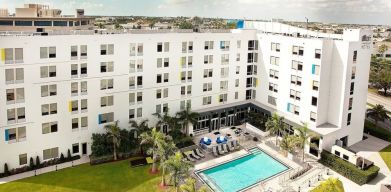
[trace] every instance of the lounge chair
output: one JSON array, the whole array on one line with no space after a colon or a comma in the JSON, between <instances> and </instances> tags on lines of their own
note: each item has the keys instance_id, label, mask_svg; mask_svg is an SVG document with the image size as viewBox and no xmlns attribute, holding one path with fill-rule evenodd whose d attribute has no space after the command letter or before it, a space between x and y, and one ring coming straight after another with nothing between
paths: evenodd
<instances>
[{"instance_id":1,"label":"lounge chair","mask_svg":"<svg viewBox=\"0 0 391 192\"><path fill-rule=\"evenodd\" d=\"M190 156L191 156L197 160L201 159L202 158L198 156L194 153L193 149L192 151L189 151Z\"/></svg>"},{"instance_id":2,"label":"lounge chair","mask_svg":"<svg viewBox=\"0 0 391 192\"><path fill-rule=\"evenodd\" d=\"M218 145L218 148L217 148L220 155L223 155L225 153L223 149L222 145Z\"/></svg>"},{"instance_id":3,"label":"lounge chair","mask_svg":"<svg viewBox=\"0 0 391 192\"><path fill-rule=\"evenodd\" d=\"M197 148L196 147L195 152L196 154L202 158L204 158L205 157L203 153Z\"/></svg>"},{"instance_id":4,"label":"lounge chair","mask_svg":"<svg viewBox=\"0 0 391 192\"><path fill-rule=\"evenodd\" d=\"M233 140L235 150L241 149L240 148L239 144L237 140L235 140L234 142Z\"/></svg>"},{"instance_id":5,"label":"lounge chair","mask_svg":"<svg viewBox=\"0 0 391 192\"><path fill-rule=\"evenodd\" d=\"M215 157L219 156L218 152L217 151L217 146L213 146L215 147L212 147L213 154Z\"/></svg>"},{"instance_id":6,"label":"lounge chair","mask_svg":"<svg viewBox=\"0 0 391 192\"><path fill-rule=\"evenodd\" d=\"M223 149L225 153L226 153L230 152L228 150L227 144L223 144Z\"/></svg>"},{"instance_id":7,"label":"lounge chair","mask_svg":"<svg viewBox=\"0 0 391 192\"><path fill-rule=\"evenodd\" d=\"M184 153L187 159L192 162L193 162L197 161L191 157L190 154L186 153Z\"/></svg>"},{"instance_id":8,"label":"lounge chair","mask_svg":"<svg viewBox=\"0 0 391 192\"><path fill-rule=\"evenodd\" d=\"M235 149L233 146L233 141L230 141L227 143L229 151L234 151Z\"/></svg>"}]
</instances>

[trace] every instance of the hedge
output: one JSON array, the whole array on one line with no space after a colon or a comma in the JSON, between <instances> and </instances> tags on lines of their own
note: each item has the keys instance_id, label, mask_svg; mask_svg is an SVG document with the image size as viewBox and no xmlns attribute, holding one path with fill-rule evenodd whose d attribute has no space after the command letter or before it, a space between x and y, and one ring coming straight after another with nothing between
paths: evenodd
<instances>
[{"instance_id":1,"label":"hedge","mask_svg":"<svg viewBox=\"0 0 391 192\"><path fill-rule=\"evenodd\" d=\"M373 123L367 120L365 122L364 131L365 133L369 133L369 134L384 140L391 142L391 133L385 129L377 126Z\"/></svg>"},{"instance_id":2,"label":"hedge","mask_svg":"<svg viewBox=\"0 0 391 192\"><path fill-rule=\"evenodd\" d=\"M327 151L323 150L321 154L321 158L319 161L320 163L333 170L354 182L358 184L358 185L362 185L367 183L369 182L377 176L380 168L374 165L370 166L367 170L362 170L357 167L353 164L342 159L334 155Z\"/></svg>"}]
</instances>

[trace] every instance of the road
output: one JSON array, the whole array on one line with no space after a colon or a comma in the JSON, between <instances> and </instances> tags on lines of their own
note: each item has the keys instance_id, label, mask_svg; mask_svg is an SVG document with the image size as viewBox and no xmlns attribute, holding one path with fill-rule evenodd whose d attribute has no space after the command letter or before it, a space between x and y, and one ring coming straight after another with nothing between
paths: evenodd
<instances>
[{"instance_id":1,"label":"road","mask_svg":"<svg viewBox=\"0 0 391 192\"><path fill-rule=\"evenodd\" d=\"M378 104L382 105L389 111L391 111L391 100L390 98L386 98L382 96L380 96L370 92L368 92L367 101L369 103L374 105Z\"/></svg>"}]
</instances>

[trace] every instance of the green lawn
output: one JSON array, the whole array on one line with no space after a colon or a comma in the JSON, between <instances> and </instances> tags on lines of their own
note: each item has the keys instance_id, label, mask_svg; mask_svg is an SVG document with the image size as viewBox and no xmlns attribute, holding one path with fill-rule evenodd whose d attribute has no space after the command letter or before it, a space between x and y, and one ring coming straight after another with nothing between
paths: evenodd
<instances>
[{"instance_id":1,"label":"green lawn","mask_svg":"<svg viewBox=\"0 0 391 192\"><path fill-rule=\"evenodd\" d=\"M92 166L88 164L83 164L75 167L62 170L20 180L0 185L0 191L28 191L35 192L33 191L48 192L69 192L92 191L102 191L107 192L116 191L123 192L127 191L132 192L150 192L157 191L160 179L159 175L152 175L148 173L150 166L146 166L135 168L130 168L129 164L129 160L128 160Z\"/></svg>"},{"instance_id":2,"label":"green lawn","mask_svg":"<svg viewBox=\"0 0 391 192\"><path fill-rule=\"evenodd\" d=\"M383 128L377 126L373 123L367 120L365 120L364 132L367 133L369 132L369 134L384 140L391 142L391 132Z\"/></svg>"},{"instance_id":3,"label":"green lawn","mask_svg":"<svg viewBox=\"0 0 391 192\"><path fill-rule=\"evenodd\" d=\"M391 145L388 146L380 151L379 153L383 160L386 164L388 167L390 171L391 169Z\"/></svg>"}]
</instances>

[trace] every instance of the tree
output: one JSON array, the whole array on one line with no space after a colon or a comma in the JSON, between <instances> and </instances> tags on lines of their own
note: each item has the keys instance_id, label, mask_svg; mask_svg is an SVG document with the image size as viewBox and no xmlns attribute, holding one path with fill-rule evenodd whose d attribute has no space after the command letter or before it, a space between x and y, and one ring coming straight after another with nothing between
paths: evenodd
<instances>
[{"instance_id":1,"label":"tree","mask_svg":"<svg viewBox=\"0 0 391 192\"><path fill-rule=\"evenodd\" d=\"M192 29L193 27L192 23L185 21L184 21L180 23L178 27L180 28L178 29Z\"/></svg>"},{"instance_id":2,"label":"tree","mask_svg":"<svg viewBox=\"0 0 391 192\"><path fill-rule=\"evenodd\" d=\"M152 155L152 156L153 161L151 173L155 173L157 172L156 165L157 158L159 151L162 151L164 147L164 144L166 135L165 135L161 132L156 130L156 128L154 128L150 131L152 132L145 132L140 135L141 139L141 145L148 144L149 146L148 151L147 149L147 154Z\"/></svg>"},{"instance_id":3,"label":"tree","mask_svg":"<svg viewBox=\"0 0 391 192\"><path fill-rule=\"evenodd\" d=\"M378 58L374 57L372 57L371 62L370 72L370 76L369 80L376 88L381 89L384 91L384 96L387 96L387 93L391 86L391 62L390 62L385 59Z\"/></svg>"},{"instance_id":4,"label":"tree","mask_svg":"<svg viewBox=\"0 0 391 192\"><path fill-rule=\"evenodd\" d=\"M285 151L287 153L292 153L294 151L298 144L298 138L296 136L292 135L284 135L280 143L280 145L281 149Z\"/></svg>"},{"instance_id":5,"label":"tree","mask_svg":"<svg viewBox=\"0 0 391 192\"><path fill-rule=\"evenodd\" d=\"M137 121L131 120L129 121L129 125L130 124L133 129L134 127L135 133L135 138L137 138L137 135L141 135L140 134L150 130L148 126L148 120L146 119L144 120L143 120L138 123Z\"/></svg>"},{"instance_id":6,"label":"tree","mask_svg":"<svg viewBox=\"0 0 391 192\"><path fill-rule=\"evenodd\" d=\"M179 181L185 177L189 176L189 169L194 166L190 162L185 160L180 152L178 152L174 155L169 157L164 163L167 170L169 172L170 180L173 181L176 191L178 191L178 185Z\"/></svg>"},{"instance_id":7,"label":"tree","mask_svg":"<svg viewBox=\"0 0 391 192\"><path fill-rule=\"evenodd\" d=\"M121 139L120 132L120 128L118 126L118 121L117 121L113 124L108 124L104 126L104 127L108 134L108 137L112 139L113 148L113 152L114 160L115 162L117 159L117 148L119 147Z\"/></svg>"},{"instance_id":8,"label":"tree","mask_svg":"<svg viewBox=\"0 0 391 192\"><path fill-rule=\"evenodd\" d=\"M162 148L158 148L157 153L160 159L160 166L162 171L161 186L165 186L166 185L165 178L165 172L166 168L164 163L169 157L173 155L177 148L176 147L170 136L165 136L164 138L164 142L161 143Z\"/></svg>"},{"instance_id":9,"label":"tree","mask_svg":"<svg viewBox=\"0 0 391 192\"><path fill-rule=\"evenodd\" d=\"M30 157L29 164L30 170L33 170L35 167L33 157Z\"/></svg>"},{"instance_id":10,"label":"tree","mask_svg":"<svg viewBox=\"0 0 391 192\"><path fill-rule=\"evenodd\" d=\"M207 192L209 191L207 187L206 186L202 186L197 190L196 184L196 180L193 178L191 177L186 179L184 184L180 185L180 192Z\"/></svg>"},{"instance_id":11,"label":"tree","mask_svg":"<svg viewBox=\"0 0 391 192\"><path fill-rule=\"evenodd\" d=\"M273 113L272 117L271 117L267 120L265 124L266 130L270 132L271 135L275 135L276 139L275 137L276 146L277 145L279 133L280 134L284 128L284 122L283 124L284 118L279 116L277 113Z\"/></svg>"},{"instance_id":12,"label":"tree","mask_svg":"<svg viewBox=\"0 0 391 192\"><path fill-rule=\"evenodd\" d=\"M309 139L314 135L310 134L308 127L306 123L304 123L303 126L298 127L295 129L296 131L298 142L299 149L300 147L302 151L302 160L304 163L305 155L305 146L310 143Z\"/></svg>"},{"instance_id":13,"label":"tree","mask_svg":"<svg viewBox=\"0 0 391 192\"><path fill-rule=\"evenodd\" d=\"M117 29L122 29L123 28L119 23L115 23L114 28Z\"/></svg>"},{"instance_id":14,"label":"tree","mask_svg":"<svg viewBox=\"0 0 391 192\"><path fill-rule=\"evenodd\" d=\"M344 192L344 190L343 183L337 178L336 178L331 177L326 180L320 183L319 186L312 190L311 192Z\"/></svg>"},{"instance_id":15,"label":"tree","mask_svg":"<svg viewBox=\"0 0 391 192\"><path fill-rule=\"evenodd\" d=\"M388 50L388 46L385 44L381 44L383 45L380 45L378 49L378 53L381 54L382 57L387 50Z\"/></svg>"},{"instance_id":16,"label":"tree","mask_svg":"<svg viewBox=\"0 0 391 192\"><path fill-rule=\"evenodd\" d=\"M184 124L185 129L184 133L188 134L189 130L189 123L193 124L194 125L196 124L198 120L199 114L195 112L192 112L191 109L190 105L187 105L186 109L177 113L178 118L179 120L182 124L182 127Z\"/></svg>"},{"instance_id":17,"label":"tree","mask_svg":"<svg viewBox=\"0 0 391 192\"><path fill-rule=\"evenodd\" d=\"M162 113L164 114L158 113L157 113L152 114L158 118L158 120L156 126L157 127L159 128L165 125L171 130L169 132L175 141L178 137L181 137L181 127L179 123L179 119L175 116L173 117L169 115L169 109L166 110Z\"/></svg>"},{"instance_id":18,"label":"tree","mask_svg":"<svg viewBox=\"0 0 391 192\"><path fill-rule=\"evenodd\" d=\"M368 109L367 116L368 117L370 117L374 119L376 126L378 122L379 121L385 121L387 119L389 120L390 118L387 113L388 112L384 107L383 105L377 104L372 109Z\"/></svg>"}]
</instances>

